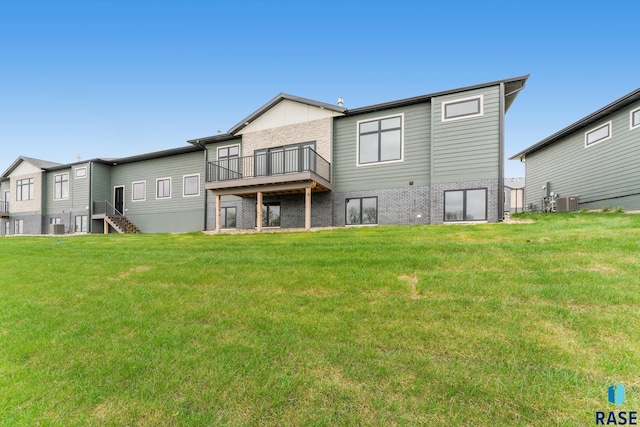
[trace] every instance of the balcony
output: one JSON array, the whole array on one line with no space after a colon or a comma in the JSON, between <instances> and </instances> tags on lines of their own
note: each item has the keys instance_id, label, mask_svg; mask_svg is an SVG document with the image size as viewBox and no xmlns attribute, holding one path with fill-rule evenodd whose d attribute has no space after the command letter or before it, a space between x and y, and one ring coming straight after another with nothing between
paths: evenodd
<instances>
[{"instance_id":1,"label":"balcony","mask_svg":"<svg viewBox=\"0 0 640 427\"><path fill-rule=\"evenodd\" d=\"M1 201L0 199L0 217L9 217L9 212L10 214L9 207L9 202L7 201Z\"/></svg>"},{"instance_id":2,"label":"balcony","mask_svg":"<svg viewBox=\"0 0 640 427\"><path fill-rule=\"evenodd\" d=\"M248 196L258 193L283 194L304 192L306 188L311 188L315 191L331 191L331 166L329 162L309 147L284 148L251 156L227 158L208 163L206 188L220 195L243 195Z\"/></svg>"}]
</instances>

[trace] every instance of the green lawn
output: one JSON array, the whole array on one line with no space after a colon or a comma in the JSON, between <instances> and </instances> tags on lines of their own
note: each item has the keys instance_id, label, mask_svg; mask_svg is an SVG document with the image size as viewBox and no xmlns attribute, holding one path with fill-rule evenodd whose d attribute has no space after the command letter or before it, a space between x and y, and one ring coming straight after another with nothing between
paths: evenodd
<instances>
[{"instance_id":1,"label":"green lawn","mask_svg":"<svg viewBox=\"0 0 640 427\"><path fill-rule=\"evenodd\" d=\"M60 237L13 237L0 240L0 426L64 425L330 425L595 425L595 412L615 409L607 400L607 387L616 380L626 386L626 401L618 410L640 410L640 215L580 213L533 215L534 224L490 224L470 226L369 227L307 232L231 235L99 235Z\"/></svg>"}]
</instances>

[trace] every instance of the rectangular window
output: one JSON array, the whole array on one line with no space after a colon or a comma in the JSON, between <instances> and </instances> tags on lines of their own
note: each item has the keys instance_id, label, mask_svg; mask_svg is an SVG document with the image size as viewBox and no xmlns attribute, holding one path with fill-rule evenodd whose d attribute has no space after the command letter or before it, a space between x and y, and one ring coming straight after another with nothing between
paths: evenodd
<instances>
[{"instance_id":1,"label":"rectangular window","mask_svg":"<svg viewBox=\"0 0 640 427\"><path fill-rule=\"evenodd\" d=\"M24 222L21 218L20 220L15 220L14 225L14 234L24 234Z\"/></svg>"},{"instance_id":2,"label":"rectangular window","mask_svg":"<svg viewBox=\"0 0 640 427\"><path fill-rule=\"evenodd\" d=\"M6 220L4 226L5 224L5 235L10 235L10 221L8 220Z\"/></svg>"},{"instance_id":3,"label":"rectangular window","mask_svg":"<svg viewBox=\"0 0 640 427\"><path fill-rule=\"evenodd\" d=\"M236 207L221 207L221 228L225 229L229 229L236 228Z\"/></svg>"},{"instance_id":4,"label":"rectangular window","mask_svg":"<svg viewBox=\"0 0 640 427\"><path fill-rule=\"evenodd\" d=\"M50 225L55 224L61 224L61 218L57 217L58 218L51 218L49 219L49 223Z\"/></svg>"},{"instance_id":5,"label":"rectangular window","mask_svg":"<svg viewBox=\"0 0 640 427\"><path fill-rule=\"evenodd\" d=\"M280 202L272 202L270 203L263 203L262 210L262 227L281 227L281 206Z\"/></svg>"},{"instance_id":6,"label":"rectangular window","mask_svg":"<svg viewBox=\"0 0 640 427\"><path fill-rule=\"evenodd\" d=\"M138 181L132 183L132 201L145 201L146 199L146 181Z\"/></svg>"},{"instance_id":7,"label":"rectangular window","mask_svg":"<svg viewBox=\"0 0 640 427\"><path fill-rule=\"evenodd\" d=\"M463 190L445 191L444 196L444 222L467 221L487 221L487 189L471 189L469 190Z\"/></svg>"},{"instance_id":8,"label":"rectangular window","mask_svg":"<svg viewBox=\"0 0 640 427\"><path fill-rule=\"evenodd\" d=\"M25 178L27 179L17 180L16 190L16 200L19 201L32 200L34 196L34 178Z\"/></svg>"},{"instance_id":9,"label":"rectangular window","mask_svg":"<svg viewBox=\"0 0 640 427\"><path fill-rule=\"evenodd\" d=\"M475 117L483 115L483 96L477 96L479 97L467 98L444 102L442 102L442 122Z\"/></svg>"},{"instance_id":10,"label":"rectangular window","mask_svg":"<svg viewBox=\"0 0 640 427\"><path fill-rule=\"evenodd\" d=\"M356 198L346 199L345 205L346 205L346 225L367 224L377 224L377 197L370 197L368 198Z\"/></svg>"},{"instance_id":11,"label":"rectangular window","mask_svg":"<svg viewBox=\"0 0 640 427\"><path fill-rule=\"evenodd\" d=\"M199 174L194 175L183 176L183 196L185 197L194 196L198 196L200 193Z\"/></svg>"},{"instance_id":12,"label":"rectangular window","mask_svg":"<svg viewBox=\"0 0 640 427\"><path fill-rule=\"evenodd\" d=\"M88 216L86 215L77 215L79 216L75 216L75 232L77 233L84 232L88 232Z\"/></svg>"},{"instance_id":13,"label":"rectangular window","mask_svg":"<svg viewBox=\"0 0 640 427\"><path fill-rule=\"evenodd\" d=\"M221 180L237 179L241 178L240 170L239 145L223 147L218 149L218 166L217 171L218 175L216 179Z\"/></svg>"},{"instance_id":14,"label":"rectangular window","mask_svg":"<svg viewBox=\"0 0 640 427\"><path fill-rule=\"evenodd\" d=\"M81 179L86 177L87 175L87 168L85 167L81 167L76 169L75 170L75 178L77 179Z\"/></svg>"},{"instance_id":15,"label":"rectangular window","mask_svg":"<svg viewBox=\"0 0 640 427\"><path fill-rule=\"evenodd\" d=\"M610 139L612 135L611 129L612 125L611 120L605 124L598 127L585 132L585 146L593 145L594 144Z\"/></svg>"},{"instance_id":16,"label":"rectangular window","mask_svg":"<svg viewBox=\"0 0 640 427\"><path fill-rule=\"evenodd\" d=\"M640 127L640 108L638 108L630 112L630 129L634 129Z\"/></svg>"},{"instance_id":17,"label":"rectangular window","mask_svg":"<svg viewBox=\"0 0 640 427\"><path fill-rule=\"evenodd\" d=\"M59 174L54 176L54 200L60 200L69 198L69 173Z\"/></svg>"},{"instance_id":18,"label":"rectangular window","mask_svg":"<svg viewBox=\"0 0 640 427\"><path fill-rule=\"evenodd\" d=\"M171 196L171 178L161 178L156 181L157 190L156 194L156 198L158 199L165 198L170 198Z\"/></svg>"},{"instance_id":19,"label":"rectangular window","mask_svg":"<svg viewBox=\"0 0 640 427\"><path fill-rule=\"evenodd\" d=\"M403 136L402 129L403 115L400 116L386 117L374 120L362 121L358 122L358 156L357 165L362 165L396 161L402 161L403 155Z\"/></svg>"}]
</instances>

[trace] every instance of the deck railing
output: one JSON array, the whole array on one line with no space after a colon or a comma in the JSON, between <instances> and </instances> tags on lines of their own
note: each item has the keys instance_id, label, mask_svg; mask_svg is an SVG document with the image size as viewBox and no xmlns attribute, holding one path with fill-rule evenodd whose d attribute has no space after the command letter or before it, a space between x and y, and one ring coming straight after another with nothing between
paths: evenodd
<instances>
[{"instance_id":1,"label":"deck railing","mask_svg":"<svg viewBox=\"0 0 640 427\"><path fill-rule=\"evenodd\" d=\"M264 153L258 153L252 156L227 158L214 161L208 163L207 182L214 182L254 178L305 172L312 172L330 182L330 163L312 149L308 147L297 147L289 149L285 148L278 151L272 151Z\"/></svg>"},{"instance_id":2,"label":"deck railing","mask_svg":"<svg viewBox=\"0 0 640 427\"><path fill-rule=\"evenodd\" d=\"M103 215L107 216L119 226L122 230L126 230L126 219L124 214L117 209L107 201L95 201L93 204L93 215Z\"/></svg>"}]
</instances>

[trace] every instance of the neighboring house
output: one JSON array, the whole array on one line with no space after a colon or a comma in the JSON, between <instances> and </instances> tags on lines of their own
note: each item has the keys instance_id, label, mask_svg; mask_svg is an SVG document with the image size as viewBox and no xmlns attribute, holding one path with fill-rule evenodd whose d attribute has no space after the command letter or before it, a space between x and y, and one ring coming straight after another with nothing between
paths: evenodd
<instances>
[{"instance_id":1,"label":"neighboring house","mask_svg":"<svg viewBox=\"0 0 640 427\"><path fill-rule=\"evenodd\" d=\"M0 177L0 188L8 205L2 218L2 234L39 234L53 231L86 232L124 231L126 227L144 232L175 232L230 229L299 228L380 224L437 224L445 222L498 221L503 218L503 190L504 116L529 76L498 81L354 109L284 94L280 94L223 134L190 140L187 147L118 159L96 159L63 165L21 157ZM14 206L15 192L31 191L31 206ZM22 176L33 178L33 187L25 187Z\"/></svg>"},{"instance_id":2,"label":"neighboring house","mask_svg":"<svg viewBox=\"0 0 640 427\"><path fill-rule=\"evenodd\" d=\"M604 206L621 206L627 209L640 210L640 182L638 178L638 160L640 156L640 89L637 89L526 149L509 158L525 162L525 175L527 184L526 205L535 210L542 210L549 199L558 207L560 199L577 197L577 204L573 205L573 209L583 208L598 209Z\"/></svg>"},{"instance_id":3,"label":"neighboring house","mask_svg":"<svg viewBox=\"0 0 640 427\"><path fill-rule=\"evenodd\" d=\"M516 178L505 178L504 183L504 211L511 213L519 213L523 212L524 202L525 181L524 177L520 177Z\"/></svg>"}]
</instances>

